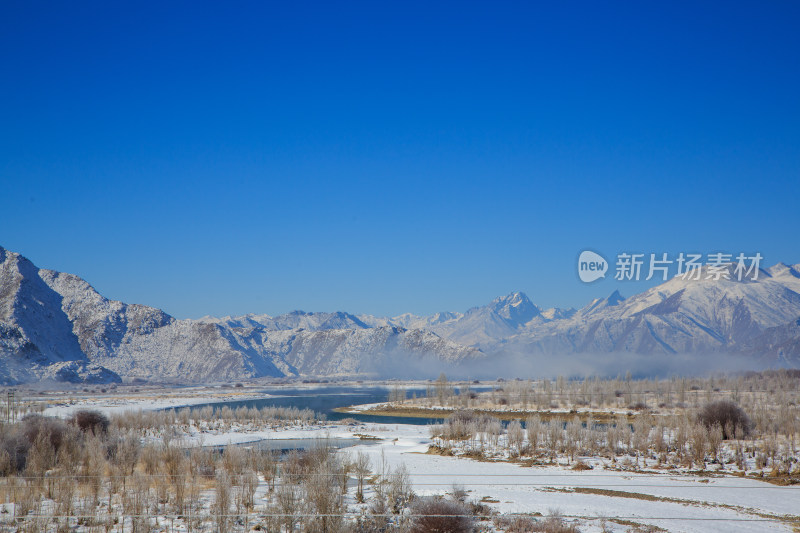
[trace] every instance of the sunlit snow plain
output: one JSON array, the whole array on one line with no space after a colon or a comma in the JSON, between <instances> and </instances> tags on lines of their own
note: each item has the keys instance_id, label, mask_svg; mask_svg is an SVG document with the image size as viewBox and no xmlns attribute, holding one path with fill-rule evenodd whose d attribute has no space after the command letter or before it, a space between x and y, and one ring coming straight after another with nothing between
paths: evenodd
<instances>
[{"instance_id":1,"label":"sunlit snow plain","mask_svg":"<svg viewBox=\"0 0 800 533\"><path fill-rule=\"evenodd\" d=\"M580 458L595 467L591 471L575 471L566 466L527 466L504 462L490 462L428 454L428 448L432 441L428 426L366 423L353 426L328 423L251 432L234 424L228 431L192 432L178 437L183 446L214 446L251 443L268 439L352 439L367 435L379 438L341 449L338 453L351 455L361 451L369 456L373 472L405 465L409 473L414 493L418 495L448 495L456 485L463 487L471 500L482 501L499 513L547 515L556 511L577 524L581 531L630 531L630 522L655 526L668 531L703 532L734 531L795 531L800 510L800 486L779 486L760 481L729 476L709 477L674 471L662 474L644 474L606 470L598 461L588 457ZM67 416L79 408L90 408L109 413L130 410L150 410L207 403L209 396L186 393L176 395L166 392L156 397L112 397L73 400L70 405L56 404L44 410L44 415ZM636 495L625 497L573 492L575 488L618 491ZM356 513L361 508L349 497L350 509ZM262 480L258 493L263 496L266 489Z\"/></svg>"}]
</instances>

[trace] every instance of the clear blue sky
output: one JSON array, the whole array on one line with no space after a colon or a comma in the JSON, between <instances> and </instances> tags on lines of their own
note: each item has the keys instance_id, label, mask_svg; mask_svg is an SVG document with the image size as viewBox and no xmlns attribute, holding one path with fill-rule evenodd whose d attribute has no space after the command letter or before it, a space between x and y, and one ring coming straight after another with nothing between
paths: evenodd
<instances>
[{"instance_id":1,"label":"clear blue sky","mask_svg":"<svg viewBox=\"0 0 800 533\"><path fill-rule=\"evenodd\" d=\"M157 306L178 317L304 310L342 310L380 314L462 310L513 290L524 290L538 305L578 306L618 288L628 296L643 286L609 279L583 286L574 272L577 253L589 247L611 257L618 252L762 252L767 263L800 261L800 2L630 2L626 3L516 2L233 2L19 2L0 5L0 245L28 256L40 266L80 274L108 297Z\"/></svg>"}]
</instances>

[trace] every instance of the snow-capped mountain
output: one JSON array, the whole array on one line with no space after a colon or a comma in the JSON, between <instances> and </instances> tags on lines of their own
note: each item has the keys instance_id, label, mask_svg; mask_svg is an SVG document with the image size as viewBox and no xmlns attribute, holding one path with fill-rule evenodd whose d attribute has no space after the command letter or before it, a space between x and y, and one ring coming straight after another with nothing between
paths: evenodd
<instances>
[{"instance_id":1,"label":"snow-capped mountain","mask_svg":"<svg viewBox=\"0 0 800 533\"><path fill-rule=\"evenodd\" d=\"M768 331L795 322L800 315L800 275L797 268L781 264L760 272L759 279L752 281L736 281L734 277L719 280L707 279L704 271L700 280L687 280L677 277L625 300L616 292L605 299L595 300L568 319L536 324L506 341L506 345L529 351L567 353L585 352L592 353L624 352L647 353L695 353L726 352L749 353L772 357L778 355L766 345L759 345L756 340Z\"/></svg>"},{"instance_id":2,"label":"snow-capped mountain","mask_svg":"<svg viewBox=\"0 0 800 533\"><path fill-rule=\"evenodd\" d=\"M101 368L87 374L87 367L91 366L87 357L80 347L80 342L71 322L62 308L64 297L47 283L47 273L42 277L39 270L25 258L0 247L0 383L13 383L60 376L59 372L65 369L72 372L71 377L84 373L89 381L119 380L118 376L104 373Z\"/></svg>"},{"instance_id":3,"label":"snow-capped mountain","mask_svg":"<svg viewBox=\"0 0 800 533\"><path fill-rule=\"evenodd\" d=\"M213 317L203 317L198 321L220 324L235 328L261 328L269 330L280 330L305 329L313 331L335 329L361 329L373 327L363 322L357 317L345 312L306 312L298 310L274 317L264 314L250 314L241 316L217 318ZM390 324L378 324L386 326Z\"/></svg>"},{"instance_id":4,"label":"snow-capped mountain","mask_svg":"<svg viewBox=\"0 0 800 533\"><path fill-rule=\"evenodd\" d=\"M78 276L38 268L20 255L0 248L0 383L15 383L48 378L73 382L118 382L121 376L163 380L218 381L267 376L378 374L414 376L414 370L455 367L465 362L481 362L500 375L504 369L492 367L496 356L544 354L550 355L634 353L646 355L728 353L743 354L796 366L800 363L800 265L779 264L759 272L758 280L747 281L675 278L627 299L615 291L606 298L596 299L580 309L541 309L519 291L462 312L443 312L428 316L405 314L390 318L337 312L293 312L273 317L254 314L232 317L179 320L156 308L108 300Z\"/></svg>"},{"instance_id":5,"label":"snow-capped mountain","mask_svg":"<svg viewBox=\"0 0 800 533\"><path fill-rule=\"evenodd\" d=\"M265 376L320 375L375 373L392 366L405 364L408 369L430 361L455 362L482 356L479 350L446 340L429 331L400 328L392 326L369 327L347 313L291 313L273 318L263 315L219 319L179 320L155 308L109 300L78 276L38 268L21 255L0 248L0 382L8 384L50 378L66 381L119 381L119 376L196 381L216 381Z\"/></svg>"},{"instance_id":6,"label":"snow-capped mountain","mask_svg":"<svg viewBox=\"0 0 800 533\"><path fill-rule=\"evenodd\" d=\"M488 304L471 308L464 313L454 312L440 312L427 317L410 314L404 314L390 318L382 318L365 315L357 316L363 323L373 325L390 325L402 327L427 329L458 343L482 348L491 347L506 338L520 332L529 324L537 319L544 321L569 317L575 312L571 309L565 310L555 308L544 311L532 303L523 292L513 292L505 296L497 298Z\"/></svg>"},{"instance_id":7,"label":"snow-capped mountain","mask_svg":"<svg viewBox=\"0 0 800 533\"><path fill-rule=\"evenodd\" d=\"M541 315L541 311L524 293L514 292L506 296L497 298L485 306L471 308L458 318L437 324L432 324L431 329L442 336L463 344L486 348L490 348L499 341L518 333L530 322Z\"/></svg>"},{"instance_id":8,"label":"snow-capped mountain","mask_svg":"<svg viewBox=\"0 0 800 533\"><path fill-rule=\"evenodd\" d=\"M800 266L779 265L760 271L757 281L736 281L732 271L728 279L706 279L706 272L702 272L700 280L686 280L676 277L658 286L626 299L616 290L605 298L597 298L580 309L540 309L523 293L515 292L464 312L442 312L427 316L404 314L394 317L379 317L341 313L290 313L274 319L257 319L266 328L279 329L278 323L301 320L310 329L324 329L329 316L342 316L354 328L396 327L426 330L460 344L477 348L489 355L503 352L559 354L631 352L641 354L707 353L712 352L738 353L783 360L796 365L800 355L796 321L800 314ZM230 323L243 323L247 317L225 319ZM318 314L325 319L311 320Z\"/></svg>"}]
</instances>

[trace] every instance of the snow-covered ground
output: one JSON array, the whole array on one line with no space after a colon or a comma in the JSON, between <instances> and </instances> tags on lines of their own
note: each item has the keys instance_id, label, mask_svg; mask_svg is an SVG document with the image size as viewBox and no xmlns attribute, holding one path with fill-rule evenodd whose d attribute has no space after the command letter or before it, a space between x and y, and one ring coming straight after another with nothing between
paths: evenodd
<instances>
[{"instance_id":1,"label":"snow-covered ground","mask_svg":"<svg viewBox=\"0 0 800 533\"><path fill-rule=\"evenodd\" d=\"M140 409L144 411L198 405L210 403L223 403L229 401L238 401L257 398L261 399L277 396L262 393L228 391L222 392L199 390L188 390L183 392L134 394L126 395L113 395L97 397L72 397L55 400L51 400L42 413L47 416L65 417L80 409L93 409L109 414L127 411L135 411Z\"/></svg>"},{"instance_id":2,"label":"snow-covered ground","mask_svg":"<svg viewBox=\"0 0 800 533\"><path fill-rule=\"evenodd\" d=\"M454 484L462 485L474 500L497 500L489 505L503 513L546 513L554 508L560 510L564 515L586 517L599 526L600 518L621 518L644 524L652 524L671 531L711 532L724 531L792 531L791 525L775 521L755 521L770 518L762 515L797 515L800 510L800 487L781 487L758 481L733 477L708 478L684 474L641 474L620 472L596 468L590 471L575 471L562 467L529 467L503 462L482 462L469 459L426 454L430 440L425 427L401 425L365 428L364 432L385 438L380 445L358 446L349 450L361 450L370 456L373 466L380 464L382 456L391 468L403 464L408 468L415 493L424 495L451 492ZM568 492L574 488L610 490L631 493L626 497ZM674 501L647 501L635 495L647 495Z\"/></svg>"},{"instance_id":3,"label":"snow-covered ground","mask_svg":"<svg viewBox=\"0 0 800 533\"><path fill-rule=\"evenodd\" d=\"M380 438L340 450L343 455L361 451L369 456L372 470L377 471L383 465L391 469L406 465L414 492L420 495L446 494L452 491L454 485L463 486L471 500L482 501L500 513L546 514L557 509L569 519L577 519L581 531L600 531L602 525L613 531L627 531L631 526L613 522L614 519L660 527L670 531L701 532L734 531L793 531L800 519L800 486L783 487L755 480L730 476L702 477L684 472L656 473L633 473L605 469L602 464L585 459L594 465L594 470L574 471L566 466L527 466L506 462L479 461L467 458L427 454L432 441L428 427L402 424L361 424L354 426L323 424L249 430L246 424L234 423L224 431L198 429L194 426L176 437L186 446L244 443L265 439L350 439L366 435ZM63 416L78 408L91 408L111 413L129 409L144 410L221 401L224 397L194 396L187 394L123 398L87 399L49 407L44 413ZM241 394L229 399L242 399Z\"/></svg>"}]
</instances>

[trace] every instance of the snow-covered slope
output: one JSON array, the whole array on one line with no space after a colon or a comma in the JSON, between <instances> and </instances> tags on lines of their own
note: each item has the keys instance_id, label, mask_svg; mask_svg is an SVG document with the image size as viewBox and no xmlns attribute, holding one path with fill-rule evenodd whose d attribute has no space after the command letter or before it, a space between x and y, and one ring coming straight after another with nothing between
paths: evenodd
<instances>
[{"instance_id":1,"label":"snow-covered slope","mask_svg":"<svg viewBox=\"0 0 800 533\"><path fill-rule=\"evenodd\" d=\"M532 321L546 321L570 317L575 311L571 309L565 310L554 308L543 311L531 302L523 292L513 292L505 296L497 298L485 306L474 307L463 313L457 312L439 312L427 317L407 313L391 318L381 318L365 315L357 316L363 323L374 325L390 325L408 328L426 329L434 332L441 336L462 344L483 348L490 348L507 338L520 332Z\"/></svg>"},{"instance_id":2,"label":"snow-covered slope","mask_svg":"<svg viewBox=\"0 0 800 533\"><path fill-rule=\"evenodd\" d=\"M706 279L706 271L702 272L700 280L686 280L676 277L658 286L626 299L617 290L605 298L595 299L579 310L554 308L542 311L522 293L514 293L463 313L438 313L430 317L403 315L393 318L378 318L359 315L363 323L406 324L433 331L445 338L476 347L489 354L500 352L557 354L580 353L596 354L626 352L645 354L691 353L702 354L717 352L734 353L781 360L792 365L800 364L800 332L796 322L800 314L800 265L786 265L782 263L761 271L756 281L736 281L732 274L729 279Z\"/></svg>"},{"instance_id":3,"label":"snow-covered slope","mask_svg":"<svg viewBox=\"0 0 800 533\"><path fill-rule=\"evenodd\" d=\"M528 322L541 315L541 311L524 293L515 292L506 296L497 298L485 306L471 308L457 319L433 325L432 329L440 335L463 344L489 348L498 341L518 333Z\"/></svg>"},{"instance_id":4,"label":"snow-covered slope","mask_svg":"<svg viewBox=\"0 0 800 533\"><path fill-rule=\"evenodd\" d=\"M355 316L345 312L306 312L298 310L274 317L264 314L251 314L233 317L216 318L212 317L202 317L200 321L225 325L236 328L245 328L252 327L278 331L278 330L305 329L314 331L332 329L359 329L389 324L378 324L368 325Z\"/></svg>"},{"instance_id":5,"label":"snow-covered slope","mask_svg":"<svg viewBox=\"0 0 800 533\"><path fill-rule=\"evenodd\" d=\"M324 375L376 372L392 367L411 369L433 361L450 363L482 356L480 351L442 338L431 332L390 326L370 327L348 313L306 313L298 311L277 317L257 315L219 319L177 320L157 308L108 300L78 276L38 268L22 256L0 248L0 382L14 383L47 378L75 381L119 380L118 375L163 380L216 381L265 376Z\"/></svg>"},{"instance_id":6,"label":"snow-covered slope","mask_svg":"<svg viewBox=\"0 0 800 533\"><path fill-rule=\"evenodd\" d=\"M63 296L55 290L39 275L40 271L27 259L16 253L10 252L0 246L0 383L7 384L36 380L48 377L57 378L63 374L46 372L49 367L71 361L80 363L73 368L83 367L89 361L81 349L79 339L68 316L63 308ZM109 374L111 380L119 379Z\"/></svg>"},{"instance_id":7,"label":"snow-covered slope","mask_svg":"<svg viewBox=\"0 0 800 533\"><path fill-rule=\"evenodd\" d=\"M540 309L523 293L515 292L464 312L444 312L425 317L409 314L386 318L340 312L320 313L297 311L273 317L265 315L177 320L157 308L108 300L78 276L38 268L24 257L0 248L0 383L12 383L47 378L73 381L118 379L115 375L165 380L216 381L265 376L318 375L373 373L413 376L415 370L437 368L488 357L488 367L494 354L569 354L576 353L703 354L723 352L773 359L796 366L800 359L800 265L778 265L760 272L758 281L674 279L626 299L616 291L606 298L597 299L580 309Z\"/></svg>"},{"instance_id":8,"label":"snow-covered slope","mask_svg":"<svg viewBox=\"0 0 800 533\"><path fill-rule=\"evenodd\" d=\"M757 281L705 280L705 273L700 280L685 280L678 277L625 300L616 292L608 298L594 301L568 319L534 324L523 332L507 340L507 344L529 351L568 353L578 352L595 353L620 352L655 353L694 353L727 352L756 353L762 356L776 356L765 346L757 348L755 340L771 328L787 325L800 317L800 275L793 267L778 265L762 272Z\"/></svg>"}]
</instances>

